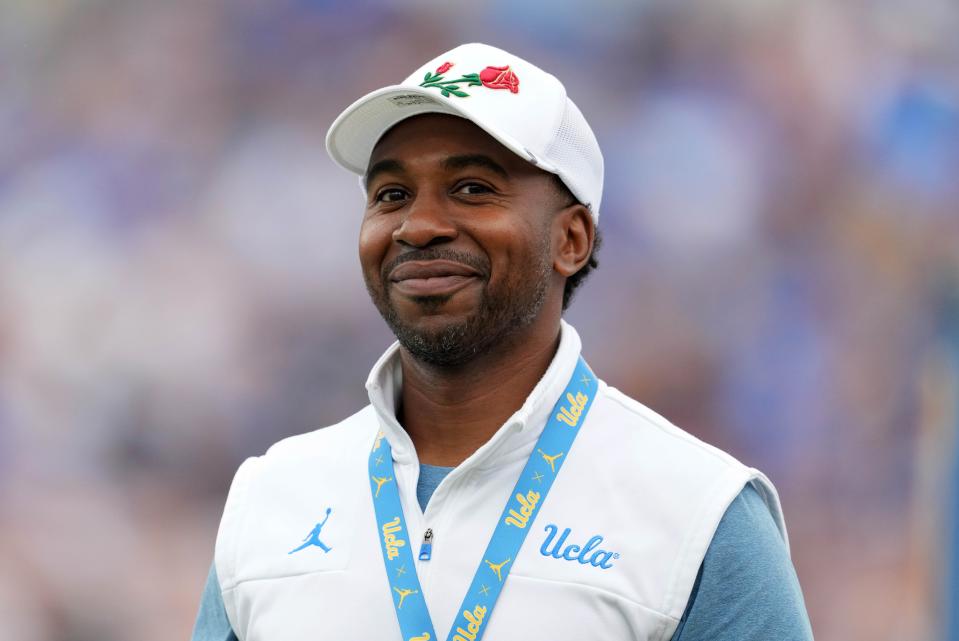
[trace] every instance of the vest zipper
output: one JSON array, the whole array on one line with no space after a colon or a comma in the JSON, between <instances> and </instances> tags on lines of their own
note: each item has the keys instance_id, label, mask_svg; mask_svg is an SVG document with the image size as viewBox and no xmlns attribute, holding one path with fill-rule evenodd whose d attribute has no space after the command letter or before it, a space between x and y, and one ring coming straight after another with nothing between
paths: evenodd
<instances>
[{"instance_id":1,"label":"vest zipper","mask_svg":"<svg viewBox=\"0 0 959 641\"><path fill-rule=\"evenodd\" d=\"M434 535L432 528L427 528L424 534L418 558L422 561L428 561L431 559L432 551L432 546Z\"/></svg>"},{"instance_id":2,"label":"vest zipper","mask_svg":"<svg viewBox=\"0 0 959 641\"><path fill-rule=\"evenodd\" d=\"M424 534L421 540L420 554L416 555L420 583L425 595L429 594L434 564L430 562L433 555L436 538L436 528L442 529L448 526L450 519L448 503L447 499L452 491L461 486L462 479L453 479L445 478L441 484L445 486L441 495L434 494L424 512L415 511L421 516L419 526ZM428 542L429 546L424 550L422 544ZM416 497L415 492L411 492L412 496ZM427 531L430 535L427 541ZM424 558L423 552L427 552ZM428 518L425 512L429 513Z\"/></svg>"}]
</instances>

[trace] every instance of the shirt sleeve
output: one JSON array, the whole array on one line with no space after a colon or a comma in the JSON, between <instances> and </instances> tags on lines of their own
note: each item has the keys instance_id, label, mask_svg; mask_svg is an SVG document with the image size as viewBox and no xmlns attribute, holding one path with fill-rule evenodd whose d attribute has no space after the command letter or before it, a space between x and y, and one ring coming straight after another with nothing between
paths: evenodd
<instances>
[{"instance_id":1,"label":"shirt sleeve","mask_svg":"<svg viewBox=\"0 0 959 641\"><path fill-rule=\"evenodd\" d=\"M216 572L215 565L211 565L201 601L192 636L192 641L238 641L227 616Z\"/></svg>"},{"instance_id":2,"label":"shirt sleeve","mask_svg":"<svg viewBox=\"0 0 959 641\"><path fill-rule=\"evenodd\" d=\"M685 612L671 641L766 641L770 639L785 641L811 641L813 637L799 582L782 538L763 500L751 485L747 485L729 507L720 522L704 558Z\"/></svg>"}]
</instances>

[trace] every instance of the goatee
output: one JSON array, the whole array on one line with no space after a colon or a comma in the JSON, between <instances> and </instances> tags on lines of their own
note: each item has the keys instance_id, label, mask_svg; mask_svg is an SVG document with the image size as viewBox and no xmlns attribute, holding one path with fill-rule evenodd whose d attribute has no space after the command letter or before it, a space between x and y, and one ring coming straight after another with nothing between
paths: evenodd
<instances>
[{"instance_id":1,"label":"goatee","mask_svg":"<svg viewBox=\"0 0 959 641\"><path fill-rule=\"evenodd\" d=\"M488 287L489 262L465 252L435 248L417 251L402 255L383 268L377 288L367 279L366 285L374 304L400 343L413 357L422 362L437 366L454 367L471 361L497 344L508 342L517 331L530 325L540 312L546 300L551 272L547 251L540 252L541 261L529 268L521 282L526 286L510 288L500 286L501 292ZM389 281L387 274L399 264L411 260L450 260L468 265L486 276L477 312L462 320L449 323L439 328L430 330L412 325L401 319L389 294ZM441 308L453 296L425 296L413 298L414 302L427 314Z\"/></svg>"}]
</instances>

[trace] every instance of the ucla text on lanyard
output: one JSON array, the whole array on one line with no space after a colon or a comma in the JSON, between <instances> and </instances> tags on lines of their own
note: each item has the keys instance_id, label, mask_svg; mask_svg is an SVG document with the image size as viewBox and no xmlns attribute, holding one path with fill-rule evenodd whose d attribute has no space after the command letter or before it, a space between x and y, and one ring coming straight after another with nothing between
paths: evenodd
<instances>
[{"instance_id":1,"label":"ucla text on lanyard","mask_svg":"<svg viewBox=\"0 0 959 641\"><path fill-rule=\"evenodd\" d=\"M492 610L533 522L565 460L590 408L598 387L595 377L581 356L570 380L555 406L505 506L448 636L448 641L479 641L489 622ZM395 478L390 445L380 432L368 457L371 489L384 562L395 610L404 641L433 641L437 639L416 572L407 528L396 483L391 481ZM531 483L534 476L540 480L534 491Z\"/></svg>"}]
</instances>

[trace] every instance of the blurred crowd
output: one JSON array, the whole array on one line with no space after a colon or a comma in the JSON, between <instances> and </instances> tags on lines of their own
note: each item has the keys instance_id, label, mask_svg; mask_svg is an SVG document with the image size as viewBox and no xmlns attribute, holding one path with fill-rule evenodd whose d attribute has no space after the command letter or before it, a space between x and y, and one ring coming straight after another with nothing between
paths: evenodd
<instances>
[{"instance_id":1,"label":"blurred crowd","mask_svg":"<svg viewBox=\"0 0 959 641\"><path fill-rule=\"evenodd\" d=\"M337 113L364 92L403 79L416 65L461 42L480 41L510 49L559 76L594 128L607 160L600 267L579 292L568 315L584 339L584 353L603 378L690 431L768 473L782 494L796 564L818 640L937 640L954 609L945 560L951 556L948 505L959 489L947 481L955 463L959 356L959 314L950 313L959 287L959 6L951 0L763 0L468 3L311 0L235 1L4 0L0 5L0 620L9 641L157 641L189 637L224 498L236 465L280 438L339 421L366 403L365 376L391 337L366 297L354 249L363 200L355 179L326 158L323 135Z\"/></svg>"}]
</instances>

